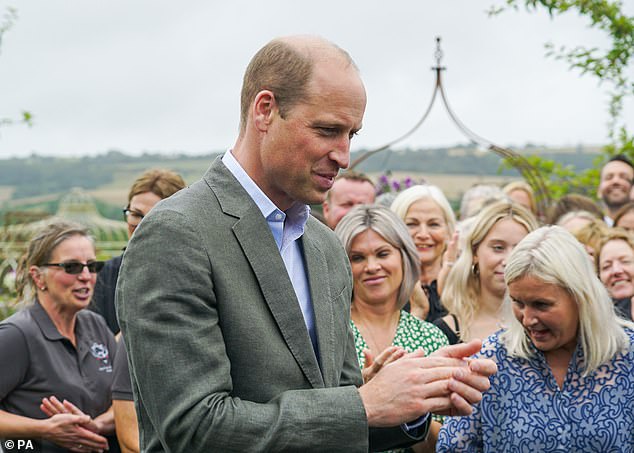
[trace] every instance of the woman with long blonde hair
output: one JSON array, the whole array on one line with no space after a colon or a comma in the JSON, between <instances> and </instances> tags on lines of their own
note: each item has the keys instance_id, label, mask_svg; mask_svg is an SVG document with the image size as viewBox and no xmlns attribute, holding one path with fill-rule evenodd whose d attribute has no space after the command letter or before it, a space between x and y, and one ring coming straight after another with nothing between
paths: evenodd
<instances>
[{"instance_id":1,"label":"woman with long blonde hair","mask_svg":"<svg viewBox=\"0 0 634 453\"><path fill-rule=\"evenodd\" d=\"M506 288L504 281L504 270L507 256L519 241L538 226L536 219L528 210L517 204L503 201L488 206L475 218L473 227L465 238L465 246L449 274L442 295L442 303L450 314L434 322L448 337L451 344L476 338L485 338L500 328L504 322L500 309Z\"/></svg>"}]
</instances>

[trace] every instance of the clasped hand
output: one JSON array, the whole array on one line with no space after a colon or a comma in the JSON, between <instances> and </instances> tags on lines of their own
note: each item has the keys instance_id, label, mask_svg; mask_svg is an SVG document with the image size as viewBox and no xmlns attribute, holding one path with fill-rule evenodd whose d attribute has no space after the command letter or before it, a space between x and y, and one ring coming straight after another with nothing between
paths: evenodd
<instances>
[{"instance_id":1,"label":"clasped hand","mask_svg":"<svg viewBox=\"0 0 634 453\"><path fill-rule=\"evenodd\" d=\"M472 411L472 405L480 401L483 393L490 387L489 377L497 371L496 363L488 359L473 359L469 357L479 351L482 344L480 340L474 340L468 343L444 347L427 357L422 350L407 354L394 350L385 352L385 357L380 353L363 376L367 381L359 390L366 412L369 425L373 427L389 427L414 420L424 414L430 412L443 415L469 415Z\"/></svg>"},{"instance_id":2,"label":"clasped hand","mask_svg":"<svg viewBox=\"0 0 634 453\"><path fill-rule=\"evenodd\" d=\"M54 396L47 398L43 398L40 408L49 418L47 430L48 434L47 438L53 442L73 452L81 452L85 453L94 451L101 452L108 449L108 443L107 439L99 434L100 428L96 422L88 415L84 413L74 405L68 401L61 402Z\"/></svg>"}]
</instances>

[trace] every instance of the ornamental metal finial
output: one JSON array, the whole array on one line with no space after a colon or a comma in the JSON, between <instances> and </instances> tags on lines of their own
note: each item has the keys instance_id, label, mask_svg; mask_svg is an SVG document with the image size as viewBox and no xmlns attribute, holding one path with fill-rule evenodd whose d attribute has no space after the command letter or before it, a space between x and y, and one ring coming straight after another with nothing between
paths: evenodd
<instances>
[{"instance_id":1,"label":"ornamental metal finial","mask_svg":"<svg viewBox=\"0 0 634 453\"><path fill-rule=\"evenodd\" d=\"M436 66L431 69L435 70L444 70L445 68L441 66L441 61L444 55L440 45L441 40L441 36L437 36L436 39L436 49L434 53L434 56L436 60Z\"/></svg>"}]
</instances>

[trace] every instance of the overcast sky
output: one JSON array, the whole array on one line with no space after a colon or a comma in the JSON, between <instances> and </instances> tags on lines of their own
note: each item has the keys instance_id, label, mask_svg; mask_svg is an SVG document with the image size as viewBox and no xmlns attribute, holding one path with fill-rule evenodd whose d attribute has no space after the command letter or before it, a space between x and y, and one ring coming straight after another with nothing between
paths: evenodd
<instances>
[{"instance_id":1,"label":"overcast sky","mask_svg":"<svg viewBox=\"0 0 634 453\"><path fill-rule=\"evenodd\" d=\"M463 123L480 135L501 145L523 145L528 142L552 145L600 144L606 141L607 94L594 78L569 71L566 63L545 56L544 42L551 41L557 45L606 46L606 38L599 31L588 29L588 19L569 14L551 19L543 12L509 11L492 18L485 11L502 0L415 0L387 2L383 0L269 0L265 1L157 0L0 0L0 6L15 5L20 16L13 29L6 34L0 50L0 118L17 117L24 108L34 114L33 128L16 125L0 129L0 158L29 155L33 152L46 155L93 155L113 149L136 155L144 151L202 153L226 149L234 143L237 132L241 76L250 58L262 45L275 36L302 33L322 35L348 50L360 68L369 98L363 128L353 145L353 149L376 147L399 136L413 126L427 107L433 90L435 36L442 36L444 83L451 106ZM466 141L452 124L438 100L426 124L400 146L432 147ZM634 119L634 108L630 99L625 114ZM634 2L627 2L626 13L634 16Z\"/></svg>"}]
</instances>

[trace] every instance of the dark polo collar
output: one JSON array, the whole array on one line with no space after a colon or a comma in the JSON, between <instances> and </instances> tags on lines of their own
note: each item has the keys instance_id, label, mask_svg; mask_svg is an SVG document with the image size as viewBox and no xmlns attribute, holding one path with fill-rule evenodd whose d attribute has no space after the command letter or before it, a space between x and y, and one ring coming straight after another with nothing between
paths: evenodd
<instances>
[{"instance_id":1,"label":"dark polo collar","mask_svg":"<svg viewBox=\"0 0 634 453\"><path fill-rule=\"evenodd\" d=\"M69 340L62 335L54 324L46 311L37 299L30 308L29 306L29 311L45 337L49 340L53 341L58 340Z\"/></svg>"}]
</instances>

